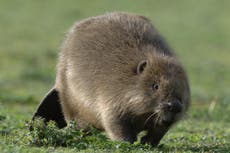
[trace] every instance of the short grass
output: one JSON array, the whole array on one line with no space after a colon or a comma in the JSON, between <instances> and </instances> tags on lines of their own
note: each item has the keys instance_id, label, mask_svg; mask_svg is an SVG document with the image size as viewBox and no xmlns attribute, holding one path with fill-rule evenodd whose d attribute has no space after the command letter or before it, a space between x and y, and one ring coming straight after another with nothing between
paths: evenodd
<instances>
[{"instance_id":1,"label":"short grass","mask_svg":"<svg viewBox=\"0 0 230 153\"><path fill-rule=\"evenodd\" d=\"M226 0L204 0L200 1L178 0L171 1L167 0L158 1L154 0L130 1L116 0L118 1L106 0L97 0L93 1L77 0L68 0L64 1L58 0L42 0L38 1L20 0L9 1L5 0L0 0L0 115L0 152L103 152L230 152L230 120L229 116L230 112L230 59L230 43L230 28L229 11L230 1ZM55 70L56 60L60 45L68 28L76 21L89 16L93 16L112 11L122 11L138 13L147 16L152 19L155 25L173 47L187 69L191 85L192 97L192 104L187 117L172 128L162 140L158 148L154 149L147 146L143 146L137 143L133 145L122 143L109 141L103 134L93 131L91 137L81 138L84 148L78 142L80 135L76 134L76 138L71 137L75 133L70 129L66 129L61 132L51 126L47 128L49 138L41 145L35 145L32 140L33 133L29 132L25 121L29 121L40 100L47 91L52 87L55 77ZM55 144L56 137L66 133L70 132L66 140L73 144L67 143L67 147Z\"/></svg>"}]
</instances>

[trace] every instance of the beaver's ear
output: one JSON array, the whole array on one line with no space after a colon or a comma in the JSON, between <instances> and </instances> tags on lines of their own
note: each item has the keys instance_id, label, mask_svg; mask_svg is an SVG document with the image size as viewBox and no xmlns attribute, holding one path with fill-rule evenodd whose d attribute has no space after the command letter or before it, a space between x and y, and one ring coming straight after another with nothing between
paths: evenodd
<instances>
[{"instance_id":1,"label":"beaver's ear","mask_svg":"<svg viewBox=\"0 0 230 153\"><path fill-rule=\"evenodd\" d=\"M33 120L38 117L43 118L45 122L46 123L52 120L56 122L59 128L62 128L66 126L67 125L65 120L64 117L61 107L59 95L58 91L54 88L53 89L52 88L41 102L36 111L32 119Z\"/></svg>"},{"instance_id":2,"label":"beaver's ear","mask_svg":"<svg viewBox=\"0 0 230 153\"><path fill-rule=\"evenodd\" d=\"M141 74L143 72L147 65L147 60L143 60L141 61L140 61L137 67L136 72L137 74Z\"/></svg>"}]
</instances>

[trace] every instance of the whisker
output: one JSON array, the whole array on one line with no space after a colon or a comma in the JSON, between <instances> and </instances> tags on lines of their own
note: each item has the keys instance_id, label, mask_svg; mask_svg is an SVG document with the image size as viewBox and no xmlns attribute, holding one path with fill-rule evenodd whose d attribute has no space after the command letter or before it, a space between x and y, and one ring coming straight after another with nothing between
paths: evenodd
<instances>
[{"instance_id":1,"label":"whisker","mask_svg":"<svg viewBox=\"0 0 230 153\"><path fill-rule=\"evenodd\" d=\"M146 125L146 124L152 117L158 113L158 111L157 111L153 113L145 120L144 125Z\"/></svg>"},{"instance_id":2,"label":"whisker","mask_svg":"<svg viewBox=\"0 0 230 153\"><path fill-rule=\"evenodd\" d=\"M160 118L160 114L158 113L155 120L154 125L154 127L156 127L158 122L159 122Z\"/></svg>"},{"instance_id":3,"label":"whisker","mask_svg":"<svg viewBox=\"0 0 230 153\"><path fill-rule=\"evenodd\" d=\"M146 125L146 124L149 120L149 119L155 115L157 113L153 113L145 120L144 125Z\"/></svg>"}]
</instances>

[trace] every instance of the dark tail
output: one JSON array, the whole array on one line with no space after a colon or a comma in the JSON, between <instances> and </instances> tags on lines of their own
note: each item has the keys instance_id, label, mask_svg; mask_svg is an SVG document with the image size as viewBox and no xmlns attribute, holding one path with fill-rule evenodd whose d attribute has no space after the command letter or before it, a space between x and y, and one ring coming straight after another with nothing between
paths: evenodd
<instances>
[{"instance_id":1,"label":"dark tail","mask_svg":"<svg viewBox=\"0 0 230 153\"><path fill-rule=\"evenodd\" d=\"M67 124L64 118L64 116L61 107L59 95L58 91L54 88L53 89L52 88L41 102L33 116L32 120L33 120L37 117L43 118L45 122L46 123L50 121L51 120L56 122L58 127L61 128L62 128L68 125Z\"/></svg>"}]
</instances>

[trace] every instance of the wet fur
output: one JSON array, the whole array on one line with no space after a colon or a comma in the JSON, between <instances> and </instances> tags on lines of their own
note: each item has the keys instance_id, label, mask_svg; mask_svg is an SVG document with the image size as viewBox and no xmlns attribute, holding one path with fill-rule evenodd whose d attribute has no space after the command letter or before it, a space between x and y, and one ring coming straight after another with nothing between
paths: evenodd
<instances>
[{"instance_id":1,"label":"wet fur","mask_svg":"<svg viewBox=\"0 0 230 153\"><path fill-rule=\"evenodd\" d=\"M143 130L147 130L148 134L142 139L142 143L149 143L154 146L158 144L160 140L168 130L172 124L168 125L163 124L162 119L168 116L162 110L162 104L167 101L171 100L175 97L179 97L183 103L183 112L176 116L174 122L175 122L182 116L189 106L190 96L189 87L186 73L174 54L163 39L150 22L150 20L142 16L124 13L110 13L105 15L90 18L76 23L69 32L62 46L57 67L57 75L55 88L59 93L63 112L67 122L71 120L76 120L79 124L79 128L85 128L90 125L106 131L112 140L122 140L134 142L138 133ZM146 66L141 74L137 74L137 66L142 61L146 61ZM158 92L152 92L151 86L155 81L160 82L161 85Z\"/></svg>"}]
</instances>

